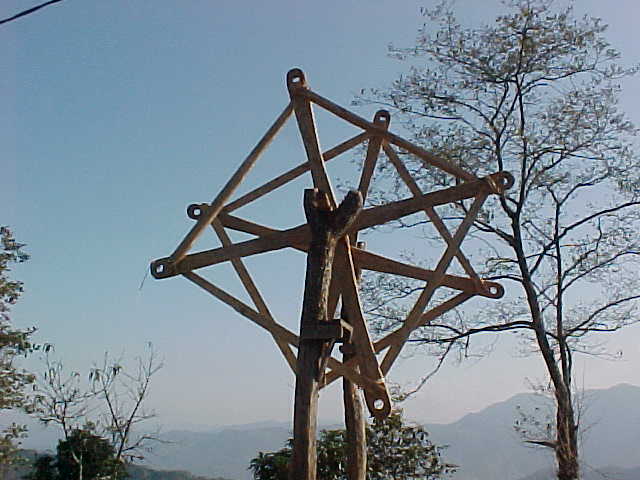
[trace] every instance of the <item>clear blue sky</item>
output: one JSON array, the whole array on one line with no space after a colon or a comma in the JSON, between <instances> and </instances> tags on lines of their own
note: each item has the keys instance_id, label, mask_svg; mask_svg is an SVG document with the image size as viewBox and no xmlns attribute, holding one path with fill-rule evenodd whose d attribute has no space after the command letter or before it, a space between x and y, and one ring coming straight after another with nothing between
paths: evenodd
<instances>
[{"instance_id":1,"label":"clear blue sky","mask_svg":"<svg viewBox=\"0 0 640 480\"><path fill-rule=\"evenodd\" d=\"M27 290L13 316L20 326L38 325L38 340L54 343L59 356L72 368L84 369L107 350L132 356L141 352L146 341L152 341L167 363L153 386L152 402L170 427L188 422L212 425L290 419L294 380L269 335L181 278L159 281L147 277L143 290L138 290L150 260L170 254L191 224L184 212L188 203L210 201L288 101L283 76L294 66L303 67L314 90L346 106L360 88L387 85L405 66L385 56L387 45L410 46L422 21L418 7L429 2L398 0L300 2L178 0L130 1L68 0L0 28L0 94L4 102L0 110L0 222L12 226L18 239L26 243L33 260L15 270ZM515 358L512 343L502 340L488 360L447 369L406 406L410 416L427 421L449 421L526 388L525 378L541 378L540 360ZM298 320L304 257L292 254L284 260L255 260L258 276L278 318L295 329ZM623 362L578 361L577 381L588 387L603 387L623 381L638 384L640 328L611 337L625 351ZM609 39L622 50L628 63L640 62L636 33L640 4L635 0L580 0L578 9L602 17L610 24ZM289 127L266 161L256 169L255 182L301 161L296 131ZM458 1L466 22L492 18L499 8L499 1ZM431 358L402 359L390 379L406 383L432 367ZM639 79L626 83L623 107L640 124ZM297 200L291 204L273 204L263 212L286 224L302 211ZM341 416L334 389L321 397L321 417L332 420ZM0 6L2 18L37 2L6 0ZM320 132L325 147L349 134L330 126Z\"/></svg>"}]
</instances>

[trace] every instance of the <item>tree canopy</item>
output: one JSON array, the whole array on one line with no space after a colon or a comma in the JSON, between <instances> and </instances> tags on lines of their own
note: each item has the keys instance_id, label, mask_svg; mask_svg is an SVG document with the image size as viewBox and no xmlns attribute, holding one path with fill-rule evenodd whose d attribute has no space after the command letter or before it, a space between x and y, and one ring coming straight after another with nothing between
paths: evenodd
<instances>
[{"instance_id":1,"label":"tree canopy","mask_svg":"<svg viewBox=\"0 0 640 480\"><path fill-rule=\"evenodd\" d=\"M48 455L40 456L35 460L32 472L27 476L27 480L115 480L126 477L124 465L116 459L116 452L112 445L105 439L100 437L85 429L77 429L72 431L68 437L59 441L57 448L57 453L55 457Z\"/></svg>"},{"instance_id":2,"label":"tree canopy","mask_svg":"<svg viewBox=\"0 0 640 480\"><path fill-rule=\"evenodd\" d=\"M638 131L619 107L622 80L638 72L638 66L626 67L619 63L620 54L605 38L606 25L598 18L575 15L572 4L561 6L550 0L505 0L506 13L496 16L495 22L477 27L462 26L448 2L422 11L428 23L419 31L415 46L391 49L391 55L411 65L389 88L364 90L356 102L382 104L396 112L416 143L479 176L505 169L515 176L515 187L497 199L488 200L475 223L471 242L474 264L484 264L483 278L505 282L506 299L468 311L462 309L428 324L411 339L441 357L438 364L452 351L468 352L479 333L521 331L524 351L539 353L548 373L558 409L554 438L542 442L555 450L560 480L578 478L577 420L572 401L572 371L574 354L603 354L592 334L615 331L638 321L638 255L640 251L640 165L633 144ZM403 299L420 291L424 286L383 276L365 276L364 285L369 312L377 319L377 329L396 328L403 320ZM405 152L404 159L423 191L452 185L456 180L435 169L427 169ZM395 173L389 169L378 172L379 197L405 197L406 187ZM448 227L456 226L470 205L463 202L439 209L438 213ZM427 238L442 239L433 228L433 217L398 223L399 228L418 227Z\"/></svg>"},{"instance_id":3,"label":"tree canopy","mask_svg":"<svg viewBox=\"0 0 640 480\"><path fill-rule=\"evenodd\" d=\"M16 365L16 361L19 357L27 354L34 348L29 339L34 329L24 330L16 329L13 325L9 316L11 306L16 303L23 291L23 283L10 278L9 273L12 265L27 261L29 257L23 250L24 245L16 241L10 229L5 226L0 226L0 411L10 409L27 410L29 405L26 389L35 380L33 375ZM18 460L17 447L26 430L24 426L13 424L0 431L0 473Z\"/></svg>"},{"instance_id":4,"label":"tree canopy","mask_svg":"<svg viewBox=\"0 0 640 480\"><path fill-rule=\"evenodd\" d=\"M420 426L405 423L401 411L396 410L386 419L368 425L366 434L368 459L367 468L367 478L374 480L434 480L442 478L455 471L455 466L442 462L440 454L442 448L435 445L428 439L428 433ZM318 461L317 470L318 478L325 480L347 480L346 457L347 451L345 430L321 430L317 448ZM288 480L288 466L291 455L291 439L288 446L276 452L267 453L259 452L258 456L251 460L250 467L255 480Z\"/></svg>"}]
</instances>

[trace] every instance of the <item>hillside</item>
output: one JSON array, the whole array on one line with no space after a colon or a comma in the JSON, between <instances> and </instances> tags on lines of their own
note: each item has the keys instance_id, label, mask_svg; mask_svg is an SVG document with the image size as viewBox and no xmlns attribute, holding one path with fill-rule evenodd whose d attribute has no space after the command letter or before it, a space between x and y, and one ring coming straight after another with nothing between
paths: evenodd
<instances>
[{"instance_id":1,"label":"hillside","mask_svg":"<svg viewBox=\"0 0 640 480\"><path fill-rule=\"evenodd\" d=\"M553 468L553 459L548 451L523 446L512 427L516 416L516 406L532 407L540 404L541 398L530 394L519 394L503 402L494 404L476 413L472 413L451 424L431 424L426 427L435 443L449 446L444 453L444 459L461 466L454 480L516 480L541 470ZM157 468L187 470L196 474L212 476L217 475L242 480L249 479L248 462L260 451L272 451L280 449L290 434L289 424L273 424L269 425L228 427L206 432L175 431L166 433L165 438L174 444L160 446L147 462ZM640 443L640 387L623 384L604 390L586 391L583 423L587 428L583 440L583 458L589 467L600 468L610 466L623 469L629 469L640 466L637 447Z\"/></svg>"},{"instance_id":2,"label":"hillside","mask_svg":"<svg viewBox=\"0 0 640 480\"><path fill-rule=\"evenodd\" d=\"M515 407L531 408L541 405L541 398L530 394L519 394L505 401L491 405L478 412L468 414L452 424L425 424L434 443L449 446L444 452L444 459L461 467L453 480L536 480L552 478L553 458L549 451L523 446L512 427L517 415ZM260 452L279 450L290 435L289 423L266 422L258 424L222 427L202 432L184 430L168 432L162 436L171 443L159 445L147 458L146 465L160 471L136 471L133 480L197 480L185 472L210 478L219 477L236 480L249 480L248 462ZM586 391L582 419L584 430L582 441L583 472L588 480L594 471L617 472L611 479L640 479L637 470L640 466L638 447L640 443L640 387L626 384L621 384L610 389Z\"/></svg>"}]
</instances>

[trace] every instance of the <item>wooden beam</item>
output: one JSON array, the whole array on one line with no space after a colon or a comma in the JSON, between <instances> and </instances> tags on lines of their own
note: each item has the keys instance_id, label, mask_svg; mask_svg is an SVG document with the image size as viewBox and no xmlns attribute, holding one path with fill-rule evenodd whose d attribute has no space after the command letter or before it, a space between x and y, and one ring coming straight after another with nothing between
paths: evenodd
<instances>
[{"instance_id":1,"label":"wooden beam","mask_svg":"<svg viewBox=\"0 0 640 480\"><path fill-rule=\"evenodd\" d=\"M352 248L352 251L356 265L360 268L377 272L398 275L428 282L432 282L436 281L436 272L426 269L387 258L368 251ZM473 279L449 274L444 274L439 280L440 285L445 287L464 291L465 292L480 295L489 298L501 298L504 294L504 289L498 282L484 281L479 285Z\"/></svg>"},{"instance_id":2,"label":"wooden beam","mask_svg":"<svg viewBox=\"0 0 640 480\"><path fill-rule=\"evenodd\" d=\"M386 374L390 369L400 353L405 343L412 331L420 325L421 316L436 290L440 286L440 282L466 235L488 195L487 191L478 195L461 224L459 226L454 236L453 241L447 248L440 260L434 272L434 281L426 286L413 307L399 331L400 338L396 344L391 345L385 356L381 366L382 371Z\"/></svg>"},{"instance_id":3,"label":"wooden beam","mask_svg":"<svg viewBox=\"0 0 640 480\"><path fill-rule=\"evenodd\" d=\"M344 253L341 257L336 259L336 263L341 264L341 268L336 271L343 275L339 280L342 290L342 301L350 322L354 328L352 340L356 348L360 372L365 376L380 384L381 388L373 392L365 389L365 399L370 413L375 417L381 419L387 417L391 411L391 400L385 385L383 376L378 364L360 302L356 277L355 268L351 254L349 245L347 245Z\"/></svg>"},{"instance_id":4,"label":"wooden beam","mask_svg":"<svg viewBox=\"0 0 640 480\"><path fill-rule=\"evenodd\" d=\"M169 263L176 264L180 262L185 256L199 236L220 212L226 202L245 178L261 154L268 146L292 113L293 107L291 101L247 157L211 204L206 214L202 216L192 228L169 258Z\"/></svg>"},{"instance_id":5,"label":"wooden beam","mask_svg":"<svg viewBox=\"0 0 640 480\"><path fill-rule=\"evenodd\" d=\"M253 302L259 313L271 320L274 324L276 323L252 278L241 259L242 258L232 258L231 262L235 271ZM273 337L277 345L294 374L296 370L296 357L290 348L289 343L274 335ZM211 225L224 247L231 246L231 241L224 228L218 219L215 219Z\"/></svg>"},{"instance_id":6,"label":"wooden beam","mask_svg":"<svg viewBox=\"0 0 640 480\"><path fill-rule=\"evenodd\" d=\"M257 239L234 244L229 247L209 250L188 255L177 265L173 264L170 257L156 260L151 264L151 273L156 278L168 278L189 271L230 260L232 257L253 255L306 243L310 237L307 224L296 227ZM485 196L500 185L504 185L503 179L509 178L503 171L476 181L425 194L420 197L406 199L362 210L353 224L350 228L350 233L386 223L420 211L426 208L474 197L482 193Z\"/></svg>"},{"instance_id":7,"label":"wooden beam","mask_svg":"<svg viewBox=\"0 0 640 480\"><path fill-rule=\"evenodd\" d=\"M343 376L343 399L347 452L347 463L346 470L348 480L366 480L367 460L366 422L361 394L357 385L348 378ZM356 359L357 355L354 344L346 341L341 348L344 362ZM349 315L347 309L343 308L341 316L349 323ZM362 270L355 268L356 279L359 285ZM358 242L357 247L364 251L366 247L365 242Z\"/></svg>"},{"instance_id":8,"label":"wooden beam","mask_svg":"<svg viewBox=\"0 0 640 480\"><path fill-rule=\"evenodd\" d=\"M417 183L393 148L385 143L384 150L388 158L394 166L399 175L414 196L419 198L423 193ZM429 207L424 210L427 216L442 237L448 245L453 242L453 238L442 220L432 207ZM460 249L456 253L456 257L467 274L481 287L482 282L469 261Z\"/></svg>"},{"instance_id":9,"label":"wooden beam","mask_svg":"<svg viewBox=\"0 0 640 480\"><path fill-rule=\"evenodd\" d=\"M359 192L350 192L338 208L334 209L330 204L328 193L317 188L312 190L306 190L304 197L304 208L311 234L305 279L304 299L300 325L300 339L297 362L294 411L292 455L289 470L289 480L316 480L316 466L317 458L316 445L317 411L319 388L319 382L324 373L322 367L325 342L306 335L306 331L315 329L318 324L327 322L327 305L335 248L339 239L345 235L346 231L362 207L362 199ZM289 83L294 81L288 76Z\"/></svg>"},{"instance_id":10,"label":"wooden beam","mask_svg":"<svg viewBox=\"0 0 640 480\"><path fill-rule=\"evenodd\" d=\"M243 316L265 329L274 336L297 347L299 343L298 336L284 327L256 311L247 305L202 277L192 272L185 272L183 276L209 293L228 305Z\"/></svg>"},{"instance_id":11,"label":"wooden beam","mask_svg":"<svg viewBox=\"0 0 640 480\"><path fill-rule=\"evenodd\" d=\"M226 205L222 211L229 213L261 197L293 180L311 169L308 161L299 165ZM322 158L325 163L365 141L370 136L365 132L351 138L322 154Z\"/></svg>"},{"instance_id":12,"label":"wooden beam","mask_svg":"<svg viewBox=\"0 0 640 480\"><path fill-rule=\"evenodd\" d=\"M375 168L383 141L383 137L376 135L369 140L369 142L366 155L359 183L358 189L363 197L363 203L366 199L370 184ZM378 110L374 116L373 124L381 129L387 130L390 122L390 115L388 111L384 110Z\"/></svg>"},{"instance_id":13,"label":"wooden beam","mask_svg":"<svg viewBox=\"0 0 640 480\"><path fill-rule=\"evenodd\" d=\"M361 117L308 89L299 92L314 103L344 120L369 132L381 135L385 140L406 150L412 153L422 160L428 166L432 166L451 174L458 178L468 181L472 181L478 179L474 175L440 158L404 139L390 132L385 131Z\"/></svg>"},{"instance_id":14,"label":"wooden beam","mask_svg":"<svg viewBox=\"0 0 640 480\"><path fill-rule=\"evenodd\" d=\"M330 204L331 208L336 209L336 202L332 187L324 166L310 101L299 93L308 89L304 73L299 69L292 69L287 74L287 84L299 129L309 163L314 185L319 191L326 193Z\"/></svg>"}]
</instances>

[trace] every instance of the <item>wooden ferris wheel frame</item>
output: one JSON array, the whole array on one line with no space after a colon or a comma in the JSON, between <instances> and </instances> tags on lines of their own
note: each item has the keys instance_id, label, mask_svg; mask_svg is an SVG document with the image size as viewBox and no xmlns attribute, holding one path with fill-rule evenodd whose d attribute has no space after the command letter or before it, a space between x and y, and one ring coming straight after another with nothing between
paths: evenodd
<instances>
[{"instance_id":1,"label":"wooden ferris wheel frame","mask_svg":"<svg viewBox=\"0 0 640 480\"><path fill-rule=\"evenodd\" d=\"M475 218L489 195L500 194L513 185L513 177L507 172L499 172L480 178L387 130L391 117L385 110L377 111L372 123L310 90L302 70L293 69L286 75L290 102L220 192L210 204L191 204L187 210L188 216L196 222L172 254L152 262L150 267L153 277L160 279L181 275L200 287L270 333L295 374L298 360L292 348L298 348L302 339L316 339L332 344L341 340L350 342L352 350L349 360L342 361L326 353L319 379L321 388L344 376L362 388L369 411L375 417L385 417L391 411L391 403L384 379L413 331L476 296L498 299L505 292L500 284L480 278L460 247ZM309 251L312 233L308 223L283 231L249 221L233 214L239 208L255 201L310 171L315 189L325 197L325 211L335 211L338 206L324 163L368 141L358 188L361 199L366 199L373 172L382 153L411 192L411 198L359 210L339 239L333 260L326 318L313 327L301 328L301 334L297 335L277 322L242 259L247 256L287 248ZM447 247L435 268L430 270L391 259L357 247L357 232L422 211L441 236ZM426 282L425 286L400 328L375 342L371 340L359 298L357 274L360 269L398 275ZM306 161L232 201L230 199L258 159L292 114L295 115L307 156ZM312 105L318 106L337 117L364 131L322 153L319 145ZM412 154L423 162L425 168L436 168L451 175L460 181L455 186L427 193L423 193L395 149ZM199 269L230 261L254 305L248 305L195 272ZM454 232L450 232L434 207L473 198L465 217ZM213 249L190 253L195 241L210 225L223 246ZM428 309L436 290L442 286L459 291L455 296ZM228 229L255 235L256 239L235 243L229 239ZM467 276L446 274L454 257L459 261ZM347 318L333 320L340 298ZM375 355L387 350L380 364Z\"/></svg>"}]
</instances>

